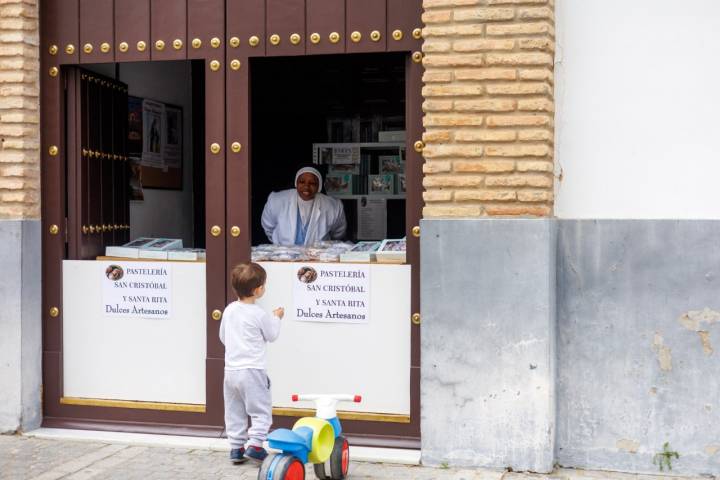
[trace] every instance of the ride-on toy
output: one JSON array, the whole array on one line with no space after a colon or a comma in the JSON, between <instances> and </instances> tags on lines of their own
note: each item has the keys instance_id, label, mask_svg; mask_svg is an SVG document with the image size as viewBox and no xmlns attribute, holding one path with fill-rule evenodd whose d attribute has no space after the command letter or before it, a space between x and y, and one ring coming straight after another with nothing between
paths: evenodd
<instances>
[{"instance_id":1,"label":"ride-on toy","mask_svg":"<svg viewBox=\"0 0 720 480\"><path fill-rule=\"evenodd\" d=\"M315 475L321 480L343 480L347 477L350 459L348 442L342 435L342 431L336 408L337 404L344 401L360 403L361 399L359 395L292 395L292 401L307 400L316 402L316 416L301 418L294 425L292 430L280 429L273 431L268 437L269 448L282 452L268 455L261 465L257 480L305 480L305 463L313 463Z\"/></svg>"}]
</instances>

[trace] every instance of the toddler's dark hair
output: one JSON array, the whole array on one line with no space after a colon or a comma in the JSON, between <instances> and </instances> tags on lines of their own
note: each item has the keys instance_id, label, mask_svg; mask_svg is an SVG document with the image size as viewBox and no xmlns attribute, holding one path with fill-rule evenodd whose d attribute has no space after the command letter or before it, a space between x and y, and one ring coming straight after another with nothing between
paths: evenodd
<instances>
[{"instance_id":1,"label":"toddler's dark hair","mask_svg":"<svg viewBox=\"0 0 720 480\"><path fill-rule=\"evenodd\" d=\"M233 268L231 275L231 282L236 295L241 299L247 298L253 295L254 290L265 284L267 275L265 269L257 263L251 262L239 264Z\"/></svg>"}]
</instances>

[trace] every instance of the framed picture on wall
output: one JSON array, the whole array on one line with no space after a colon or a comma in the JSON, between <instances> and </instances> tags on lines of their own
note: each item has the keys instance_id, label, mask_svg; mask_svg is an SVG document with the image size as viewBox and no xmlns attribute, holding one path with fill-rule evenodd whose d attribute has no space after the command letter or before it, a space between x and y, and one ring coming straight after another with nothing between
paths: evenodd
<instances>
[{"instance_id":1,"label":"framed picture on wall","mask_svg":"<svg viewBox=\"0 0 720 480\"><path fill-rule=\"evenodd\" d=\"M136 174L142 181L142 188L171 189L182 189L183 141L183 108L154 100L135 97L130 96L128 100L129 114L128 144L130 156L139 158L139 165Z\"/></svg>"}]
</instances>

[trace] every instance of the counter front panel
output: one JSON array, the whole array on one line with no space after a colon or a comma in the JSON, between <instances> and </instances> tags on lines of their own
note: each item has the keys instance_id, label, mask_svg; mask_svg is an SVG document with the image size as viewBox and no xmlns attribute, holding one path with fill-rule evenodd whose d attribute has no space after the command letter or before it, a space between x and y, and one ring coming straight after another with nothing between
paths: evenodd
<instances>
[{"instance_id":1,"label":"counter front panel","mask_svg":"<svg viewBox=\"0 0 720 480\"><path fill-rule=\"evenodd\" d=\"M192 262L82 261L63 261L63 396L75 398L160 402L203 405L206 401L206 324L205 264ZM120 266L124 273L108 271L110 265ZM132 269L157 271L138 271L134 273Z\"/></svg>"},{"instance_id":2,"label":"counter front panel","mask_svg":"<svg viewBox=\"0 0 720 480\"><path fill-rule=\"evenodd\" d=\"M357 264L357 271L366 272L366 278L352 278L353 264L332 263L260 262L268 273L266 293L257 303L269 311L280 306L286 308L279 339L268 347L268 371L272 384L273 406L279 408L312 408L312 404L291 402L291 395L295 393L340 393L361 394L364 400L359 404L342 404L339 409L351 411L403 415L410 415L410 349L411 345L410 296L411 265ZM352 292L348 295L341 292L333 297L318 295L318 301L335 299L341 303L351 303L358 312L368 312L364 320L327 319L328 312L343 311L320 306L316 310L325 317L315 321L297 321L297 309L316 300L309 298L297 299L299 271L307 267L314 267L320 278L323 265L332 271L345 266L348 277L340 276L333 281L333 285ZM352 291L352 285L367 288L367 292ZM367 306L359 306L358 302L367 302ZM321 284L320 279L309 284Z\"/></svg>"}]
</instances>

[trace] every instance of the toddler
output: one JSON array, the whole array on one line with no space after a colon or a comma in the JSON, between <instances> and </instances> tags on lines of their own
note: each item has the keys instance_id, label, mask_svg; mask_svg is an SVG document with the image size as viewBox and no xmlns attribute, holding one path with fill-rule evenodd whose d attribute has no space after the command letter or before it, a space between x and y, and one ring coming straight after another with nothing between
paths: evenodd
<instances>
[{"instance_id":1,"label":"toddler","mask_svg":"<svg viewBox=\"0 0 720 480\"><path fill-rule=\"evenodd\" d=\"M274 309L272 316L254 303L265 294L266 271L256 263L244 263L236 266L232 271L231 282L238 299L227 306L223 314L219 333L221 342L225 345L224 400L226 433L231 446L230 460L234 463L244 463L248 458L262 462L267 455L263 445L272 422L271 384L266 372L266 343L275 341L279 337L281 319L285 313L283 308ZM251 425L248 430L248 415L251 419Z\"/></svg>"}]
</instances>

